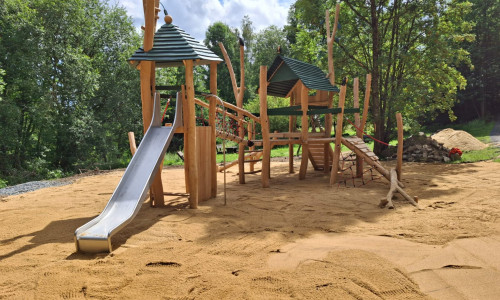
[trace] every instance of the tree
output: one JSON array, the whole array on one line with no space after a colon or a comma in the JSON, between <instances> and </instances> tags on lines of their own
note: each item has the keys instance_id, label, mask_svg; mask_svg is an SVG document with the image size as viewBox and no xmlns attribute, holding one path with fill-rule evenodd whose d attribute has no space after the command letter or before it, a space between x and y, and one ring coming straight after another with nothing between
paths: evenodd
<instances>
[{"instance_id":1,"label":"tree","mask_svg":"<svg viewBox=\"0 0 500 300\"><path fill-rule=\"evenodd\" d=\"M455 109L457 113L462 119L467 120L480 117L483 118L497 116L500 112L500 93L498 83L498 78L500 78L500 17L500 2L496 0L486 0L482 1L474 0L470 0L473 4L471 12L467 17L467 21L475 23L474 32L476 39L472 42L468 42L465 47L470 54L472 67L466 64L462 65L459 69L467 79L467 88L459 94L461 102Z\"/></svg>"},{"instance_id":2,"label":"tree","mask_svg":"<svg viewBox=\"0 0 500 300\"><path fill-rule=\"evenodd\" d=\"M115 6L111 8L106 1L93 0L89 1L79 0L62 1L38 0L29 1L5 0L0 3L0 26L2 33L0 44L0 64L6 73L5 80L6 84L1 105L2 132L8 132L6 140L0 147L0 160L7 162L0 169L1 174L7 175L27 171L26 176L45 177L50 168L70 172L80 168L88 168L119 163L123 160L127 147L126 131L137 129L140 125L139 75L127 64L126 59L140 44L139 37L124 9Z\"/></svg>"},{"instance_id":3,"label":"tree","mask_svg":"<svg viewBox=\"0 0 500 300\"><path fill-rule=\"evenodd\" d=\"M223 43L233 66L237 81L239 82L240 67L238 35L227 25L221 22L217 22L208 27L204 43L209 49L222 58L223 56L218 43L221 42ZM228 102L235 104L236 100L233 91L228 68L223 64L221 64L218 69L218 83L219 97Z\"/></svg>"},{"instance_id":4,"label":"tree","mask_svg":"<svg viewBox=\"0 0 500 300\"><path fill-rule=\"evenodd\" d=\"M283 55L288 55L289 51L289 45L286 39L286 35L284 31L276 26L272 25L257 33L256 35L253 54L253 61L249 72L255 75L252 82L251 81L252 86L257 87L259 83L258 75L260 66L265 65L269 67L277 55L278 46L280 47Z\"/></svg>"},{"instance_id":5,"label":"tree","mask_svg":"<svg viewBox=\"0 0 500 300\"><path fill-rule=\"evenodd\" d=\"M408 123L417 130L420 122L431 120L440 112L447 111L451 119L455 118L451 109L456 101L456 88L464 88L465 80L456 68L460 63L468 62L468 53L459 45L463 40L473 40L473 35L469 34L472 24L463 19L470 7L470 2L454 0L446 1L412 0L377 1L344 0L341 4L340 28L338 32L334 55L337 69L341 76L364 78L364 74L372 73L371 96L371 113L375 127L375 137L381 140L390 140L395 126L395 112L399 111L403 113ZM295 48L306 57L318 43L321 30L311 31L305 24L319 24L313 16L320 13L321 6L308 5L304 10L304 0L298 0L295 5L295 11L298 29L296 34L297 44L304 39L301 35L310 35L311 42ZM376 143L374 149L378 154L383 150L384 146ZM324 58L319 55L320 65L324 66Z\"/></svg>"}]
</instances>

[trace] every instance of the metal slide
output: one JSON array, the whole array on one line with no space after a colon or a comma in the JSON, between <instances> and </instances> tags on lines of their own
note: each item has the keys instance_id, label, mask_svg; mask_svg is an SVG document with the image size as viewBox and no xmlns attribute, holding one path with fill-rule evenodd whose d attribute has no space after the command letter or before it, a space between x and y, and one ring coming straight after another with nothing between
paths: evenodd
<instances>
[{"instance_id":1,"label":"metal slide","mask_svg":"<svg viewBox=\"0 0 500 300\"><path fill-rule=\"evenodd\" d=\"M158 94L155 98L153 117L149 128L139 146L135 154L132 158L122 178L105 208L100 215L79 228L75 232L75 241L77 251L88 252L112 252L111 237L131 221L139 211L147 195L149 188L152 183L174 134L176 127L180 126L182 122L182 100L179 93L177 93L176 110L174 124L170 127L161 127L160 98Z\"/></svg>"}]
</instances>

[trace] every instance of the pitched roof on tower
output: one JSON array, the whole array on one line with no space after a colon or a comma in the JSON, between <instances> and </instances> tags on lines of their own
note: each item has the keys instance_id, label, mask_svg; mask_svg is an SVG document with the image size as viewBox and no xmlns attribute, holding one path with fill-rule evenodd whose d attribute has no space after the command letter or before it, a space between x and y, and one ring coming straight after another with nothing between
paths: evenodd
<instances>
[{"instance_id":1,"label":"pitched roof on tower","mask_svg":"<svg viewBox=\"0 0 500 300\"><path fill-rule=\"evenodd\" d=\"M267 73L267 80L269 83L267 90L268 95L281 97L285 97L300 79L308 89L339 92L339 88L332 85L323 71L315 66L298 60L279 55L278 55L269 69Z\"/></svg>"},{"instance_id":2,"label":"pitched roof on tower","mask_svg":"<svg viewBox=\"0 0 500 300\"><path fill-rule=\"evenodd\" d=\"M170 24L165 24L154 34L153 48L146 53L143 48L139 48L129 59L135 66L141 61L155 61L158 67L180 66L183 65L183 60L194 60L194 64L197 65L208 64L213 61L218 62L223 60L205 46L197 41L187 33L176 25Z\"/></svg>"}]
</instances>

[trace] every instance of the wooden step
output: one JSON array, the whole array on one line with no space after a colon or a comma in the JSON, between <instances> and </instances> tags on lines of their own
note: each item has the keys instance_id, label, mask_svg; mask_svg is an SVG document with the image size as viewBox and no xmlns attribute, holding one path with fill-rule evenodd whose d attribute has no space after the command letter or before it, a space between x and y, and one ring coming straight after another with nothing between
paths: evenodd
<instances>
[{"instance_id":1,"label":"wooden step","mask_svg":"<svg viewBox=\"0 0 500 300\"><path fill-rule=\"evenodd\" d=\"M244 160L245 163L251 163L260 162L263 160L261 159L253 159L251 160Z\"/></svg>"}]
</instances>

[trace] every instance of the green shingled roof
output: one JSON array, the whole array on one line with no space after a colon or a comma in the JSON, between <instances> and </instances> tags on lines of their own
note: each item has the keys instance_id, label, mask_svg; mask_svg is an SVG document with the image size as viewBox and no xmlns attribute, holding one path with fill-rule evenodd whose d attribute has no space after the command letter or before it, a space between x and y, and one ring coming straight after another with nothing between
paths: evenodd
<instances>
[{"instance_id":1,"label":"green shingled roof","mask_svg":"<svg viewBox=\"0 0 500 300\"><path fill-rule=\"evenodd\" d=\"M183 30L172 24L165 24L155 33L154 37L153 48L146 53L143 48L139 48L132 56L129 60L135 62L136 66L141 61L155 61L158 67L179 66L183 65L183 60L194 60L194 65L208 64L212 61L219 62L223 60L206 47L197 41Z\"/></svg>"},{"instance_id":2,"label":"green shingled roof","mask_svg":"<svg viewBox=\"0 0 500 300\"><path fill-rule=\"evenodd\" d=\"M275 59L267 73L267 79L269 83L267 91L269 95L281 97L285 97L294 86L298 80L301 80L308 89L339 92L338 86L331 85L325 73L315 66L298 60L279 55Z\"/></svg>"}]
</instances>

